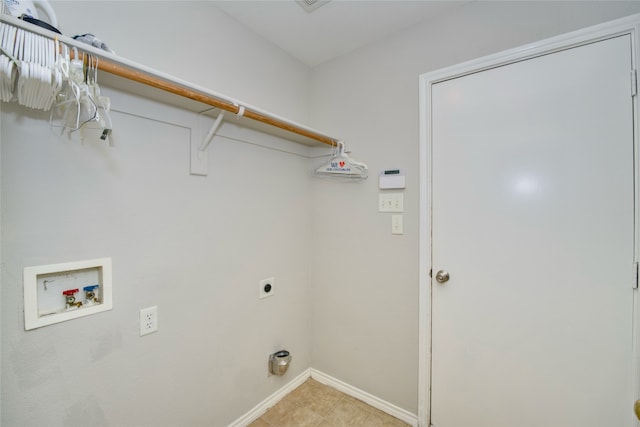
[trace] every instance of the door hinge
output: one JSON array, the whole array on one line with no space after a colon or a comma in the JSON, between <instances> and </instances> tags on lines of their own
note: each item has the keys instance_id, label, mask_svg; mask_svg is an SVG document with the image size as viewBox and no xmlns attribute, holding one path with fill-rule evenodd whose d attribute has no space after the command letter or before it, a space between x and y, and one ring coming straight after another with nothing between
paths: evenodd
<instances>
[{"instance_id":1,"label":"door hinge","mask_svg":"<svg viewBox=\"0 0 640 427\"><path fill-rule=\"evenodd\" d=\"M633 289L638 289L639 273L639 264L638 262L634 262L633 265L633 283L632 285Z\"/></svg>"},{"instance_id":2,"label":"door hinge","mask_svg":"<svg viewBox=\"0 0 640 427\"><path fill-rule=\"evenodd\" d=\"M637 95L637 69L636 71L635 69L631 71L631 93L632 97Z\"/></svg>"}]
</instances>

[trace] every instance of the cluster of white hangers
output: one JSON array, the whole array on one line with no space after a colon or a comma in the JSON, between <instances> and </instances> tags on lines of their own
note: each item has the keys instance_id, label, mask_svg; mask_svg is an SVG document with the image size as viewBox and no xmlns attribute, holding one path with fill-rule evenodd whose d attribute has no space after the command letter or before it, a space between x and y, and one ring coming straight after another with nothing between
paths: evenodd
<instances>
[{"instance_id":1,"label":"cluster of white hangers","mask_svg":"<svg viewBox=\"0 0 640 427\"><path fill-rule=\"evenodd\" d=\"M15 94L17 100L20 104L31 108L47 110L51 107L62 84L62 76L55 68L55 45L54 41L5 24L0 27L0 43L2 55L0 57L1 86L0 97L5 102L13 99Z\"/></svg>"},{"instance_id":2,"label":"cluster of white hangers","mask_svg":"<svg viewBox=\"0 0 640 427\"><path fill-rule=\"evenodd\" d=\"M343 141L337 141L331 154L332 158L326 163L315 169L315 175L319 177L327 177L356 179L366 179L368 176L368 168L366 164L351 159L345 152L345 145Z\"/></svg>"},{"instance_id":3,"label":"cluster of white hangers","mask_svg":"<svg viewBox=\"0 0 640 427\"><path fill-rule=\"evenodd\" d=\"M97 58L90 55L83 55L81 60L76 48L72 59L70 49L64 44L5 23L0 23L0 99L5 102L16 101L25 107L47 111L51 109L50 118L51 125L69 133L84 129L97 129L100 138L104 140L110 135L112 127L111 119L109 114L110 104L109 98L102 96L97 81Z\"/></svg>"}]
</instances>

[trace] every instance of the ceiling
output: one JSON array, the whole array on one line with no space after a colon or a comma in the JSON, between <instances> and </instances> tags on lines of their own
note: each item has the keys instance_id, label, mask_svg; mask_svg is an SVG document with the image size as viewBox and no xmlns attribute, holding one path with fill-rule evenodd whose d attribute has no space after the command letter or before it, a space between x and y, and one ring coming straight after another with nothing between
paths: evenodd
<instances>
[{"instance_id":1,"label":"ceiling","mask_svg":"<svg viewBox=\"0 0 640 427\"><path fill-rule=\"evenodd\" d=\"M217 1L216 5L238 21L259 35L275 44L310 67L315 66L421 22L434 19L450 10L469 1L391 0L332 0L309 12L294 0L259 0L235 1Z\"/></svg>"}]
</instances>

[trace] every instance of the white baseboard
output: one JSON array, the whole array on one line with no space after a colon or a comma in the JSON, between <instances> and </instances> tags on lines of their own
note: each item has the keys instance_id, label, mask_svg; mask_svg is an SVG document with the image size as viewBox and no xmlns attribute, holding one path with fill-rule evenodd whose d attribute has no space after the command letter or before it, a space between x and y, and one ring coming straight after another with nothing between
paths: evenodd
<instances>
[{"instance_id":1,"label":"white baseboard","mask_svg":"<svg viewBox=\"0 0 640 427\"><path fill-rule=\"evenodd\" d=\"M377 397L337 379L312 368L310 370L311 377L319 382L332 387L348 395L364 402L371 406L405 422L414 427L418 426L418 419L416 415Z\"/></svg>"},{"instance_id":2,"label":"white baseboard","mask_svg":"<svg viewBox=\"0 0 640 427\"><path fill-rule=\"evenodd\" d=\"M269 409L274 406L283 398L288 394L301 385L311 376L310 368L300 374L280 389L268 397L245 414L229 425L228 427L246 427L261 416Z\"/></svg>"},{"instance_id":3,"label":"white baseboard","mask_svg":"<svg viewBox=\"0 0 640 427\"><path fill-rule=\"evenodd\" d=\"M245 414L229 425L228 427L246 427L261 416L269 409L274 406L283 398L288 394L301 385L310 377L319 382L334 388L350 396L365 402L371 406L403 421L414 427L418 426L418 420L416 415L357 388L310 367L280 389L268 397Z\"/></svg>"}]
</instances>

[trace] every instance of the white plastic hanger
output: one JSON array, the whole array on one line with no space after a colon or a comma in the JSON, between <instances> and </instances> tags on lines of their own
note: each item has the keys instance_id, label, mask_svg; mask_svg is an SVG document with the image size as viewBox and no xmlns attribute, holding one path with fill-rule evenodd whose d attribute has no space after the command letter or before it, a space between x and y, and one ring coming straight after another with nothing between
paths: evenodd
<instances>
[{"instance_id":1,"label":"white plastic hanger","mask_svg":"<svg viewBox=\"0 0 640 427\"><path fill-rule=\"evenodd\" d=\"M345 146L343 141L337 141L336 152L330 161L319 167L315 171L315 176L357 179L366 179L368 176L368 167L364 163L353 160L345 153Z\"/></svg>"}]
</instances>

